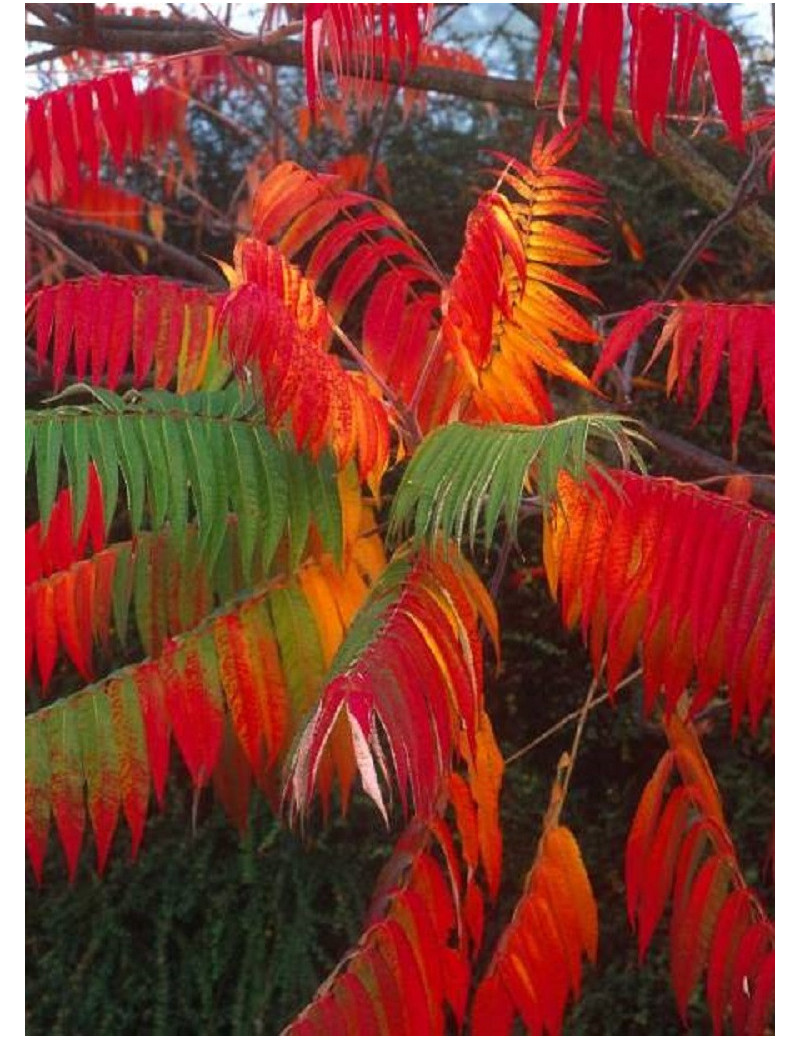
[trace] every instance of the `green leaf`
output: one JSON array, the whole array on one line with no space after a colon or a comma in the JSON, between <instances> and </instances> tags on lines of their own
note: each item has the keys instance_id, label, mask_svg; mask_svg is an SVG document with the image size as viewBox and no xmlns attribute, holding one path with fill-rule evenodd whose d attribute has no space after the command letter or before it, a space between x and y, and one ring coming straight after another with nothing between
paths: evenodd
<instances>
[{"instance_id":1,"label":"green leaf","mask_svg":"<svg viewBox=\"0 0 800 1040\"><path fill-rule=\"evenodd\" d=\"M133 584L136 624L140 639L147 656L154 656L160 648L160 639L154 629L154 613L160 606L154 602L153 587L154 583L152 569L151 555L147 550L147 543L143 541L137 545L133 565Z\"/></svg>"},{"instance_id":2,"label":"green leaf","mask_svg":"<svg viewBox=\"0 0 800 1040\"><path fill-rule=\"evenodd\" d=\"M279 646L282 665L293 710L295 730L299 732L301 722L314 705L319 695L324 672L322 650L315 621L306 599L295 585L271 591L268 601L273 626Z\"/></svg>"},{"instance_id":3,"label":"green leaf","mask_svg":"<svg viewBox=\"0 0 800 1040\"><path fill-rule=\"evenodd\" d=\"M287 453L286 458L288 473L289 509L288 523L289 527L290 555L289 565L292 570L299 566L307 541L312 509L309 495L308 474L308 462L305 456L295 453Z\"/></svg>"},{"instance_id":4,"label":"green leaf","mask_svg":"<svg viewBox=\"0 0 800 1040\"><path fill-rule=\"evenodd\" d=\"M26 414L25 425L25 471L27 476L28 469L33 452L35 437L35 424L30 417Z\"/></svg>"},{"instance_id":5,"label":"green leaf","mask_svg":"<svg viewBox=\"0 0 800 1040\"><path fill-rule=\"evenodd\" d=\"M82 764L88 787L90 796L101 789L104 777L110 773L117 773L116 750L113 733L113 727L108 699L96 690L87 691L85 695L75 698L73 716L79 740Z\"/></svg>"},{"instance_id":6,"label":"green leaf","mask_svg":"<svg viewBox=\"0 0 800 1040\"><path fill-rule=\"evenodd\" d=\"M311 519L315 520L326 549L341 559L343 541L341 507L335 468L329 455L314 463L307 454L299 454L289 437L278 438L261 422L261 414L252 397L233 386L223 391L179 396L163 391L149 391L122 402L123 410L108 411L104 405L67 406L26 416L26 430L31 434L41 500L51 510L57 486L60 451L66 455L68 484L85 513L88 464L95 462L102 489L106 529L111 525L117 507L121 470L132 530L137 535L146 523L157 531L169 521L173 548L185 549L187 528L194 509L200 536L199 551L210 574L216 571L215 562L229 539L229 512L236 511L239 532L234 536L240 555L244 582L266 574L282 538L289 536L289 565L296 568L306 550Z\"/></svg>"},{"instance_id":7,"label":"green leaf","mask_svg":"<svg viewBox=\"0 0 800 1040\"><path fill-rule=\"evenodd\" d=\"M634 441L647 441L629 420L615 415L577 416L545 426L532 427L507 424L477 426L455 423L439 429L427 436L412 458L394 500L390 518L389 537L395 539L411 527L415 540L433 540L440 531L448 539L463 540L469 515L469 543L474 547L480 516L484 516L484 543L487 550L502 514L513 537L516 533L517 520L525 481L530 479L537 489L545 510L556 497L558 474L563 469L579 480L585 475L587 460L594 461L589 451L590 441L612 445L624 460L631 457L641 468L643 463Z\"/></svg>"},{"instance_id":8,"label":"green leaf","mask_svg":"<svg viewBox=\"0 0 800 1040\"><path fill-rule=\"evenodd\" d=\"M181 432L183 436L186 454L188 475L194 501L201 541L201 551L208 546L214 506L213 487L215 476L203 423L199 418L191 417L181 424Z\"/></svg>"},{"instance_id":9,"label":"green leaf","mask_svg":"<svg viewBox=\"0 0 800 1040\"><path fill-rule=\"evenodd\" d=\"M378 636L386 621L386 615L392 603L398 599L403 590L403 584L412 568L412 561L407 557L399 557L392 560L371 590L368 598L358 610L328 670L325 680L326 684L338 675L346 671Z\"/></svg>"},{"instance_id":10,"label":"green leaf","mask_svg":"<svg viewBox=\"0 0 800 1040\"><path fill-rule=\"evenodd\" d=\"M149 509L153 528L158 529L164 524L170 504L169 495L169 475L170 469L161 435L161 422L157 416L145 414L140 417L140 431L148 466Z\"/></svg>"},{"instance_id":11,"label":"green leaf","mask_svg":"<svg viewBox=\"0 0 800 1040\"><path fill-rule=\"evenodd\" d=\"M169 513L174 544L183 543L184 532L188 523L188 479L184 443L177 423L170 418L165 417L156 421L160 431L162 447L169 464L167 469Z\"/></svg>"},{"instance_id":12,"label":"green leaf","mask_svg":"<svg viewBox=\"0 0 800 1040\"><path fill-rule=\"evenodd\" d=\"M90 450L97 469L103 495L105 524L107 532L113 519L117 506L119 490L119 464L115 449L113 418L95 416L89 428L89 436Z\"/></svg>"},{"instance_id":13,"label":"green leaf","mask_svg":"<svg viewBox=\"0 0 800 1040\"><path fill-rule=\"evenodd\" d=\"M144 460L139 431L141 423L137 418L127 415L117 415L116 420L116 432L119 456L126 488L132 529L135 534L141 527L143 519L145 492Z\"/></svg>"},{"instance_id":14,"label":"green leaf","mask_svg":"<svg viewBox=\"0 0 800 1040\"><path fill-rule=\"evenodd\" d=\"M328 454L322 454L316 466L308 460L307 467L307 483L310 499L313 504L313 519L325 547L333 556L337 563L341 563L343 550L343 535L341 505L336 480L336 472L333 460Z\"/></svg>"},{"instance_id":15,"label":"green leaf","mask_svg":"<svg viewBox=\"0 0 800 1040\"><path fill-rule=\"evenodd\" d=\"M228 429L229 448L229 464L232 468L234 475L231 485L233 507L238 519L238 532L243 571L246 581L251 580L256 537L260 524L259 494L262 472L252 431L233 423Z\"/></svg>"},{"instance_id":16,"label":"green leaf","mask_svg":"<svg viewBox=\"0 0 800 1040\"><path fill-rule=\"evenodd\" d=\"M263 531L261 537L260 555L263 572L267 573L275 555L279 543L288 525L290 540L292 537L292 515L293 501L290 497L289 485L292 471L291 466L296 462L296 451L283 443L278 443L266 429L252 427L251 431L262 468L259 487L262 500Z\"/></svg>"},{"instance_id":17,"label":"green leaf","mask_svg":"<svg viewBox=\"0 0 800 1040\"><path fill-rule=\"evenodd\" d=\"M73 537L77 539L85 515L88 492L89 444L87 424L76 417L70 421L65 421L63 425L63 451L67 466L68 484L71 492L73 516Z\"/></svg>"},{"instance_id":18,"label":"green leaf","mask_svg":"<svg viewBox=\"0 0 800 1040\"><path fill-rule=\"evenodd\" d=\"M226 535L229 507L228 475L231 463L228 449L227 424L218 421L207 424L206 428L209 460L213 468L210 487L210 494L212 514L204 552L212 569Z\"/></svg>"},{"instance_id":19,"label":"green leaf","mask_svg":"<svg viewBox=\"0 0 800 1040\"><path fill-rule=\"evenodd\" d=\"M62 442L62 433L61 424L57 422L43 421L37 425L35 437L35 458L39 514L42 525L42 531L45 535L57 491Z\"/></svg>"},{"instance_id":20,"label":"green leaf","mask_svg":"<svg viewBox=\"0 0 800 1040\"><path fill-rule=\"evenodd\" d=\"M112 592L112 604L115 630L119 641L124 646L127 641L128 619L132 588L132 548L130 543L123 543L117 546L115 567Z\"/></svg>"}]
</instances>

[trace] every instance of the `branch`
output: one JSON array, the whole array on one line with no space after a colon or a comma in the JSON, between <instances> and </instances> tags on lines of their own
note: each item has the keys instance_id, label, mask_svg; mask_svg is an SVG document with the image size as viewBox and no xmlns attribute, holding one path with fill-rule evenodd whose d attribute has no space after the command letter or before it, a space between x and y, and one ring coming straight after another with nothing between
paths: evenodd
<instances>
[{"instance_id":1,"label":"branch","mask_svg":"<svg viewBox=\"0 0 800 1040\"><path fill-rule=\"evenodd\" d=\"M380 375L362 351L359 350L350 338L338 324L332 322L333 331L359 369L366 375L375 382L402 422L410 443L414 448L421 441L422 435L415 418L395 392Z\"/></svg>"},{"instance_id":2,"label":"branch","mask_svg":"<svg viewBox=\"0 0 800 1040\"><path fill-rule=\"evenodd\" d=\"M96 275L101 273L97 267L64 244L57 236L46 230L33 220L26 213L25 222L26 228L30 234L53 250L60 251L76 269L88 275Z\"/></svg>"},{"instance_id":3,"label":"branch","mask_svg":"<svg viewBox=\"0 0 800 1040\"><path fill-rule=\"evenodd\" d=\"M573 772L577 754L584 730L587 718L600 682L599 676L604 668L606 659L604 654L598 673L591 679L583 705L579 710L577 724L571 748L569 753L566 771L561 788L560 805L565 801Z\"/></svg>"},{"instance_id":4,"label":"branch","mask_svg":"<svg viewBox=\"0 0 800 1040\"><path fill-rule=\"evenodd\" d=\"M514 752L506 758L504 764L507 766L520 758L551 737L558 733L584 713L589 711L608 700L610 695L606 692L586 701L580 708L565 715L557 722L521 748ZM642 675L642 669L638 668L618 684L616 689L618 691L628 686Z\"/></svg>"},{"instance_id":5,"label":"branch","mask_svg":"<svg viewBox=\"0 0 800 1040\"><path fill-rule=\"evenodd\" d=\"M752 192L756 179L761 176L767 156L762 150L756 150L736 186L735 192L728 205L714 218L705 227L670 276L659 297L660 302L671 299L702 251L727 223L732 221L741 211L754 202L756 197Z\"/></svg>"},{"instance_id":6,"label":"branch","mask_svg":"<svg viewBox=\"0 0 800 1040\"><path fill-rule=\"evenodd\" d=\"M308 167L314 167L316 163L315 157L299 138L292 127L281 115L276 104L272 100L259 82L255 79L241 62L233 58L232 63L241 79L249 85L261 102L273 121L291 142L301 162Z\"/></svg>"},{"instance_id":7,"label":"branch","mask_svg":"<svg viewBox=\"0 0 800 1040\"><path fill-rule=\"evenodd\" d=\"M183 271L194 280L218 289L227 289L227 284L222 275L206 265L195 257L172 245L145 234L101 223L71 218L57 211L29 204L26 209L39 223L47 226L101 235L145 246L149 250L160 255L175 267Z\"/></svg>"},{"instance_id":8,"label":"branch","mask_svg":"<svg viewBox=\"0 0 800 1040\"><path fill-rule=\"evenodd\" d=\"M753 487L753 501L764 509L775 510L775 490L774 479L760 475L754 474L724 458L699 447L680 437L662 430L646 422L640 421L644 435L666 454L691 472L708 476L729 476L740 475L748 477Z\"/></svg>"},{"instance_id":9,"label":"branch","mask_svg":"<svg viewBox=\"0 0 800 1040\"><path fill-rule=\"evenodd\" d=\"M27 67L60 58L71 52L71 48L67 46L59 46L28 54L25 59L25 66Z\"/></svg>"},{"instance_id":10,"label":"branch","mask_svg":"<svg viewBox=\"0 0 800 1040\"><path fill-rule=\"evenodd\" d=\"M380 148L387 130L392 108L397 97L399 88L395 87L391 93L384 100L380 122L375 132L371 149L368 169L365 180L365 189L375 194L377 186L374 182L374 175L379 159Z\"/></svg>"}]
</instances>

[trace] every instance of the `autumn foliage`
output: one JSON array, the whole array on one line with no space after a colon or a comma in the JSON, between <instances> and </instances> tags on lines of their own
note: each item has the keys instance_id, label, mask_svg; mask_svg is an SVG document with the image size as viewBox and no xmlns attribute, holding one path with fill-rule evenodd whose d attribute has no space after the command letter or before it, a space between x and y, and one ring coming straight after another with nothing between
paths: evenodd
<instances>
[{"instance_id":1,"label":"autumn foliage","mask_svg":"<svg viewBox=\"0 0 800 1040\"><path fill-rule=\"evenodd\" d=\"M178 759L196 793L210 785L236 827L246 828L250 796L264 797L289 827L311 829L363 792L388 827L402 818L403 830L377 884L361 937L285 1031L290 1035L511 1034L519 1020L531 1034L557 1033L598 951L599 907L581 850L581 821L561 822L590 697L541 813L529 871L510 921L492 919L503 879L503 755L494 734L484 675L503 658L495 598L522 516L535 515L543 533L541 573L567 628L580 631L599 686L618 704L640 667L643 714L663 731L667 748L642 794L624 854L628 912L643 958L664 918L679 1016L702 982L715 1031L761 1034L770 1026L774 996L774 926L741 866L697 720L713 705L729 706L732 734L773 725L775 705L774 515L731 493L646 474L647 436L609 404L628 352L648 347L647 373L669 347L665 392L693 400L698 424L726 378L734 453L756 388L772 439L775 432L774 304L666 297L635 301L610 324L592 320L602 303L581 279L609 260L597 237L608 208L602 184L569 166L594 111L610 135L621 98L649 154L672 113L713 104L732 149L742 150L775 122L747 119L738 52L729 36L693 10L644 4L540 5L538 48L530 63L531 94L541 99L552 77L562 118L577 91L577 120L560 130L543 122L524 153L490 155L453 272L444 272L390 201L389 175L373 156L348 154L314 171L272 149L261 151L230 254L190 259L171 277L145 271L182 251L165 243L164 207L117 183L142 162L168 169L169 194L190 191L197 170L186 113L219 90L273 92L278 49L295 33L308 89L298 137L305 142L313 118L343 123L404 91L406 116L422 106L415 68L482 76L478 60L429 40L434 4L311 4L270 6L256 41L225 33L216 46L139 59L134 70L102 67L121 14L89 7L92 33L59 57L74 81L26 100L26 201L34 218L134 244L117 269L75 268L75 250L30 228L25 353L38 386L26 416L26 481L32 520L26 528L26 850L38 883L57 844L74 879L90 832L100 875L124 819L134 859ZM480 541L503 561L490 584L468 558ZM139 33L198 29L163 15L138 15ZM580 393L589 415L564 415L564 387Z\"/></svg>"}]
</instances>

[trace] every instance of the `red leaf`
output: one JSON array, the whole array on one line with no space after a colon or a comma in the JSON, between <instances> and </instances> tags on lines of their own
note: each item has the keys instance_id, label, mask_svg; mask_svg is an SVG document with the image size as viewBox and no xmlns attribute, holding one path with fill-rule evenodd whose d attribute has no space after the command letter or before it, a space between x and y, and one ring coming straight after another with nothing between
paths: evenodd
<instances>
[{"instance_id":1,"label":"red leaf","mask_svg":"<svg viewBox=\"0 0 800 1040\"><path fill-rule=\"evenodd\" d=\"M563 111L566 100L567 85L575 39L579 21L581 5L577 3L567 3L566 15L562 32L558 85L559 107L559 118L563 125Z\"/></svg>"},{"instance_id":2,"label":"red leaf","mask_svg":"<svg viewBox=\"0 0 800 1040\"><path fill-rule=\"evenodd\" d=\"M605 342L601 355L592 374L592 381L597 382L633 345L638 340L645 330L655 319L661 309L661 305L657 303L647 303L631 311L617 323Z\"/></svg>"},{"instance_id":3,"label":"red leaf","mask_svg":"<svg viewBox=\"0 0 800 1040\"><path fill-rule=\"evenodd\" d=\"M231 724L230 716L225 716L219 755L215 765L212 778L215 795L219 800L228 818L242 835L247 830L251 788L252 771L242 746Z\"/></svg>"},{"instance_id":4,"label":"red leaf","mask_svg":"<svg viewBox=\"0 0 800 1040\"><path fill-rule=\"evenodd\" d=\"M241 621L236 615L227 615L217 620L213 627L214 637L217 650L220 678L230 710L232 724L253 773L259 774L263 756L261 707L255 672L248 655Z\"/></svg>"},{"instance_id":5,"label":"red leaf","mask_svg":"<svg viewBox=\"0 0 800 1040\"><path fill-rule=\"evenodd\" d=\"M729 1006L735 956L742 938L750 923L751 915L751 897L746 889L738 889L729 895L718 916L708 956L707 989L707 998L715 1034L722 1034L726 1012Z\"/></svg>"},{"instance_id":6,"label":"red leaf","mask_svg":"<svg viewBox=\"0 0 800 1040\"><path fill-rule=\"evenodd\" d=\"M112 158L118 170L123 173L125 166L125 149L127 129L121 118L118 108L114 82L117 76L130 76L130 73L121 73L103 76L94 81L95 93L97 98L99 110Z\"/></svg>"},{"instance_id":7,"label":"red leaf","mask_svg":"<svg viewBox=\"0 0 800 1040\"><path fill-rule=\"evenodd\" d=\"M91 678L90 658L86 654L86 642L87 618L79 615L76 602L77 575L75 571L65 571L58 574L52 579L53 595L53 607L60 640L71 659L81 674L88 682Z\"/></svg>"},{"instance_id":8,"label":"red leaf","mask_svg":"<svg viewBox=\"0 0 800 1040\"><path fill-rule=\"evenodd\" d=\"M755 989L751 1001L744 1032L748 1035L763 1035L767 1030L769 1022L769 1014L775 1003L775 951L771 948L759 965Z\"/></svg>"},{"instance_id":9,"label":"red leaf","mask_svg":"<svg viewBox=\"0 0 800 1040\"><path fill-rule=\"evenodd\" d=\"M474 996L471 1012L471 1035L504 1036L511 1035L515 1012L515 1006L498 972L489 972L480 982Z\"/></svg>"},{"instance_id":10,"label":"red leaf","mask_svg":"<svg viewBox=\"0 0 800 1040\"><path fill-rule=\"evenodd\" d=\"M582 119L588 119L593 82L597 81L600 95L601 118L609 134L613 132L613 113L622 47L623 27L623 10L621 4L591 4L584 7L579 55L580 113Z\"/></svg>"},{"instance_id":11,"label":"red leaf","mask_svg":"<svg viewBox=\"0 0 800 1040\"><path fill-rule=\"evenodd\" d=\"M742 150L745 144L742 121L742 74L737 50L727 33L707 23L704 25L707 56L718 107L728 127L732 141Z\"/></svg>"},{"instance_id":12,"label":"red leaf","mask_svg":"<svg viewBox=\"0 0 800 1040\"><path fill-rule=\"evenodd\" d=\"M534 100L538 102L546 71L548 55L551 47L560 4L547 3L541 5L541 17L539 29L539 37L537 45L537 61L534 85Z\"/></svg>"},{"instance_id":13,"label":"red leaf","mask_svg":"<svg viewBox=\"0 0 800 1040\"><path fill-rule=\"evenodd\" d=\"M639 954L642 959L665 908L672 882L677 857L688 813L691 805L684 789L679 787L671 793L657 827L644 872L647 882L643 890L638 912L639 928Z\"/></svg>"},{"instance_id":14,"label":"red leaf","mask_svg":"<svg viewBox=\"0 0 800 1040\"><path fill-rule=\"evenodd\" d=\"M210 782L219 755L223 734L223 714L218 692L218 677L209 675L210 656L203 653L202 640L197 646L191 645L180 651L172 652L166 647L159 662L160 669L166 680L165 702L168 710L175 738L196 788Z\"/></svg>"},{"instance_id":15,"label":"red leaf","mask_svg":"<svg viewBox=\"0 0 800 1040\"><path fill-rule=\"evenodd\" d=\"M71 88L53 91L50 95L50 114L53 132L63 167L67 197L71 198L77 191L79 182L78 155L73 117L73 107L71 101L74 96Z\"/></svg>"},{"instance_id":16,"label":"red leaf","mask_svg":"<svg viewBox=\"0 0 800 1040\"><path fill-rule=\"evenodd\" d=\"M43 690L47 689L51 678L57 655L58 643L58 633L55 615L54 594L51 583L44 582L37 588L35 614L36 618L35 629L35 643L38 669L41 679Z\"/></svg>"},{"instance_id":17,"label":"red leaf","mask_svg":"<svg viewBox=\"0 0 800 1040\"><path fill-rule=\"evenodd\" d=\"M55 328L53 352L53 388L58 392L61 388L67 367L73 331L75 314L74 309L74 283L66 282L61 285L55 300Z\"/></svg>"},{"instance_id":18,"label":"red leaf","mask_svg":"<svg viewBox=\"0 0 800 1040\"><path fill-rule=\"evenodd\" d=\"M703 20L698 18L693 12L681 10L678 13L678 41L674 91L676 106L680 111L688 111L692 79L697 59L700 41L703 35L704 25Z\"/></svg>"},{"instance_id":19,"label":"red leaf","mask_svg":"<svg viewBox=\"0 0 800 1040\"><path fill-rule=\"evenodd\" d=\"M77 83L73 88L74 105L77 128L77 138L82 158L88 166L93 182L97 182L99 167L99 146L97 137L96 120L93 102L94 97L93 86L91 82Z\"/></svg>"},{"instance_id":20,"label":"red leaf","mask_svg":"<svg viewBox=\"0 0 800 1040\"><path fill-rule=\"evenodd\" d=\"M774 438L775 432L775 314L774 307L763 309L761 317L761 326L758 333L757 356L759 378L762 395L762 404L765 410L768 422Z\"/></svg>"},{"instance_id":21,"label":"red leaf","mask_svg":"<svg viewBox=\"0 0 800 1040\"><path fill-rule=\"evenodd\" d=\"M774 930L765 920L759 920L750 926L739 946L734 962L731 995L732 1023L735 1035L743 1035L750 1016L752 1003L751 996L757 987L762 964L769 959L774 948ZM762 991L760 1002L762 1009L769 994ZM773 981L774 977L768 967L767 982ZM756 1018L760 1012L756 1008Z\"/></svg>"},{"instance_id":22,"label":"red leaf","mask_svg":"<svg viewBox=\"0 0 800 1040\"><path fill-rule=\"evenodd\" d=\"M114 87L116 95L118 116L125 129L125 134L130 140L130 154L133 159L138 159L142 153L143 135L143 129L141 105L134 91L132 79L130 73L126 71L121 71L113 74Z\"/></svg>"},{"instance_id":23,"label":"red leaf","mask_svg":"<svg viewBox=\"0 0 800 1040\"><path fill-rule=\"evenodd\" d=\"M410 1035L426 1036L432 1033L428 1003L423 980L416 957L406 934L396 920L390 919L382 922L376 926L376 946L386 961L399 983L401 998L404 1002Z\"/></svg>"},{"instance_id":24,"label":"red leaf","mask_svg":"<svg viewBox=\"0 0 800 1040\"><path fill-rule=\"evenodd\" d=\"M449 786L449 796L456 814L457 826L462 845L462 855L469 868L473 871L477 869L480 854L478 841L477 820L469 788L465 781L458 774L454 773L450 775Z\"/></svg>"},{"instance_id":25,"label":"red leaf","mask_svg":"<svg viewBox=\"0 0 800 1040\"><path fill-rule=\"evenodd\" d=\"M106 353L106 385L110 390L115 390L126 369L132 340L134 309L133 286L129 283L119 285L118 290L109 300L111 311L109 343Z\"/></svg>"},{"instance_id":26,"label":"red leaf","mask_svg":"<svg viewBox=\"0 0 800 1040\"><path fill-rule=\"evenodd\" d=\"M47 357L47 349L51 336L54 318L57 295L53 292L40 294L37 298L36 323L37 360L40 367Z\"/></svg>"},{"instance_id":27,"label":"red leaf","mask_svg":"<svg viewBox=\"0 0 800 1040\"><path fill-rule=\"evenodd\" d=\"M128 679L110 681L107 689L115 742L119 763L119 785L123 809L131 834L131 858L135 859L143 836L150 792L150 774L144 723L140 706L135 689Z\"/></svg>"},{"instance_id":28,"label":"red leaf","mask_svg":"<svg viewBox=\"0 0 800 1040\"><path fill-rule=\"evenodd\" d=\"M674 911L672 934L672 978L679 1011L685 1024L687 1018L688 1002L707 962L713 929L728 891L731 874L728 864L721 856L712 856L703 863L694 882L688 902L680 914Z\"/></svg>"},{"instance_id":29,"label":"red leaf","mask_svg":"<svg viewBox=\"0 0 800 1040\"><path fill-rule=\"evenodd\" d=\"M154 790L159 807L163 807L164 791L169 763L170 738L171 728L165 700L165 687L158 665L154 662L146 662L138 668L136 685L145 732L150 770L153 780Z\"/></svg>"},{"instance_id":30,"label":"red leaf","mask_svg":"<svg viewBox=\"0 0 800 1040\"><path fill-rule=\"evenodd\" d=\"M641 4L639 8L637 28L638 34L636 45L631 42L631 57L636 63L636 75L631 79L635 86L635 92L631 88L631 103L642 140L645 146L652 151L653 144L653 130L656 120L660 118L663 129L667 112L674 43L675 11L670 9L661 9L649 4Z\"/></svg>"},{"instance_id":31,"label":"red leaf","mask_svg":"<svg viewBox=\"0 0 800 1040\"><path fill-rule=\"evenodd\" d=\"M668 752L660 760L640 799L627 841L625 863L625 873L628 915L631 925L635 923L645 877L645 871L662 805L664 789L671 774L674 760L672 753Z\"/></svg>"},{"instance_id":32,"label":"red leaf","mask_svg":"<svg viewBox=\"0 0 800 1040\"><path fill-rule=\"evenodd\" d=\"M730 397L731 405L731 442L733 446L737 443L741 425L749 403L756 366L758 336L760 329L758 308L745 307L732 312L730 329L731 347L729 362Z\"/></svg>"},{"instance_id":33,"label":"red leaf","mask_svg":"<svg viewBox=\"0 0 800 1040\"><path fill-rule=\"evenodd\" d=\"M34 162L41 172L45 197L48 202L52 201L51 168L51 147L44 100L40 98L32 98L26 100L26 123L30 130L33 148Z\"/></svg>"}]
</instances>

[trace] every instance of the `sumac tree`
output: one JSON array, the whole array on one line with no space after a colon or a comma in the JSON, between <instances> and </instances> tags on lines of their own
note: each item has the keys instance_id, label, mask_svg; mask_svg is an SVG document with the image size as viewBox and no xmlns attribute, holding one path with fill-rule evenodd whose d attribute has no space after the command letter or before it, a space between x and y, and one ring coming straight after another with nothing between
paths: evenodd
<instances>
[{"instance_id":1,"label":"sumac tree","mask_svg":"<svg viewBox=\"0 0 800 1040\"><path fill-rule=\"evenodd\" d=\"M584 961L597 958L599 908L582 858L580 819L569 829L561 819L588 712L641 688L644 717L663 731L664 754L642 794L624 854L628 912L643 956L664 920L679 1015L702 983L716 1032L764 1033L774 1005L774 927L738 856L697 717L727 704L733 732L772 724L774 713L774 523L765 482L735 466L738 441L755 392L774 438L774 304L742 290L736 299L688 298L685 276L721 227L737 221L758 249L768 249L770 219L754 204L774 186L774 111L747 111L738 52L729 35L694 9L646 4L515 5L539 27L527 83L492 79L475 56L435 43L428 31L450 14L431 4L272 4L248 30L208 13L29 4L25 29L42 83L26 106L26 486L31 518L26 530L26 847L35 878L58 843L72 879L90 832L101 874L122 819L135 857L177 751L197 792L210 784L235 824L244 827L253 790L290 826L309 829L362 789L385 820L400 813L406 824L379 879L361 937L285 1032L292 1034L510 1034L519 1019L530 1033L559 1033L567 1002L579 999ZM541 569L565 626L581 632L595 674L552 786L530 871L511 919L485 927L501 884L503 836L498 809L504 770L483 678L503 647L494 604L522 522L542 524ZM637 135L654 162L683 151L682 177L702 193L687 141L665 128L673 116L722 141L744 172L734 188L714 170L716 215L658 291L609 316L581 278L609 260L592 231L609 211L602 184L569 165L577 141L593 127ZM454 270L445 272L389 201L391 171L379 162L383 114L401 91L411 119L430 90L543 109L537 133L514 154L491 154ZM713 479L692 483L646 473L655 440L668 473L670 443L635 421L641 350L654 362L669 347L665 390L691 399L701 422L721 380L727 380L733 462L711 460ZM196 111L239 129L247 97L264 107L269 128L224 213L200 193L189 117ZM374 120L370 153L346 151L322 170L309 164L308 131L316 122L343 136L353 118ZM219 235L235 227L234 247L214 261L190 248L183 201ZM294 117L282 98L278 66L304 66L307 99ZM495 547L500 559L487 589L470 560ZM584 410L565 410L563 386L579 390ZM621 220L633 256L642 247Z\"/></svg>"}]
</instances>

